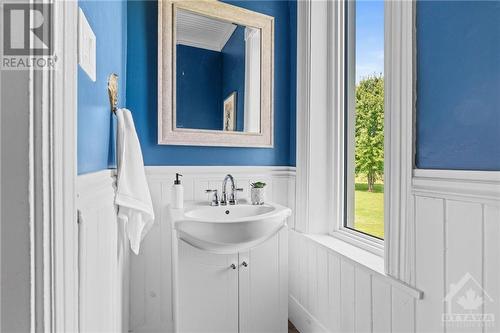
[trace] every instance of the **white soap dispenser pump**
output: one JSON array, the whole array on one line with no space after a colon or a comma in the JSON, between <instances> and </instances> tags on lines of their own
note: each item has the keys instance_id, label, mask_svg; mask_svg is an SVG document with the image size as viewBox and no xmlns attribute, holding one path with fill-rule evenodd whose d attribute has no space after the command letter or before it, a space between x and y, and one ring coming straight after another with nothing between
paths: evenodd
<instances>
[{"instance_id":1,"label":"white soap dispenser pump","mask_svg":"<svg viewBox=\"0 0 500 333\"><path fill-rule=\"evenodd\" d=\"M176 180L175 178L174 183L172 186L171 198L171 202L172 208L177 209L183 208L184 198L184 188L180 181L179 177L182 177L182 175L178 173L176 173Z\"/></svg>"}]
</instances>

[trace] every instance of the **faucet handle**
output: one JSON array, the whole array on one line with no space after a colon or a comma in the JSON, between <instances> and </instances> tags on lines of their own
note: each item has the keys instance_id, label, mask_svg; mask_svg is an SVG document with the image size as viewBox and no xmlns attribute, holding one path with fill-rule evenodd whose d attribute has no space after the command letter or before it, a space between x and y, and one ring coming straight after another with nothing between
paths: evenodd
<instances>
[{"instance_id":1,"label":"faucet handle","mask_svg":"<svg viewBox=\"0 0 500 333\"><path fill-rule=\"evenodd\" d=\"M218 190L216 189L208 189L204 191L206 192L204 193L213 193L212 199L210 203L211 206L218 206L219 204Z\"/></svg>"},{"instance_id":2,"label":"faucet handle","mask_svg":"<svg viewBox=\"0 0 500 333\"><path fill-rule=\"evenodd\" d=\"M230 203L231 204L233 205L238 204L237 194L238 192L242 192L245 190L242 188L234 188L233 190L232 197Z\"/></svg>"}]
</instances>

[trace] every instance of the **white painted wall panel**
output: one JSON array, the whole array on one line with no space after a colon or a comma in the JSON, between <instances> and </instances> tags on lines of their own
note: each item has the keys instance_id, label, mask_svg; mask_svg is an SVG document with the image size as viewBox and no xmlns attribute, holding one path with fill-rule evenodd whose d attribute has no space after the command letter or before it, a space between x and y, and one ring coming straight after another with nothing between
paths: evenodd
<instances>
[{"instance_id":1,"label":"white painted wall panel","mask_svg":"<svg viewBox=\"0 0 500 333\"><path fill-rule=\"evenodd\" d=\"M484 314L492 314L495 319L495 321L486 325L485 330L487 332L500 332L500 282L500 207L485 205L484 208L484 248L485 252L484 261L484 292L488 294L482 296L486 301L484 308ZM488 296L491 297L492 301L489 301Z\"/></svg>"},{"instance_id":2,"label":"white painted wall panel","mask_svg":"<svg viewBox=\"0 0 500 333\"><path fill-rule=\"evenodd\" d=\"M99 172L78 176L77 197L77 206L79 213L79 259L80 331L85 332L126 332L128 328L128 303L125 307L123 302L128 302L128 252L124 255L118 250L122 246L116 208L114 204L115 191L114 180L111 170L105 170Z\"/></svg>"},{"instance_id":3,"label":"white painted wall panel","mask_svg":"<svg viewBox=\"0 0 500 333\"><path fill-rule=\"evenodd\" d=\"M356 269L355 274L355 287L356 291L355 296L355 312L356 314L355 331L359 333L362 332L372 332L372 301L371 297L372 293L372 279L369 273L364 270L360 269Z\"/></svg>"},{"instance_id":4,"label":"white painted wall panel","mask_svg":"<svg viewBox=\"0 0 500 333\"><path fill-rule=\"evenodd\" d=\"M328 254L325 248L318 248L316 253L317 255L317 273L316 277L317 281L317 317L321 322L326 324L328 322L330 314L328 310L329 310L329 297L328 290Z\"/></svg>"},{"instance_id":5,"label":"white painted wall panel","mask_svg":"<svg viewBox=\"0 0 500 333\"><path fill-rule=\"evenodd\" d=\"M443 199L420 197L416 197L416 216L415 220L416 228L416 287L424 292L424 299L417 302L416 313L416 330L419 332L441 332L443 329L441 320L441 316L444 309L443 298L445 294L444 289L444 203Z\"/></svg>"},{"instance_id":6,"label":"white painted wall panel","mask_svg":"<svg viewBox=\"0 0 500 333\"><path fill-rule=\"evenodd\" d=\"M318 287L317 283L318 267L317 247L313 246L310 242L307 242L307 266L306 270L307 288L306 294L307 292L308 307L309 311L313 316L318 317Z\"/></svg>"},{"instance_id":7,"label":"white painted wall panel","mask_svg":"<svg viewBox=\"0 0 500 333\"><path fill-rule=\"evenodd\" d=\"M340 292L341 298L341 315L340 322L341 332L355 332L355 314L356 316L355 307L355 267L345 260L341 260L340 265L341 281L340 279L341 288Z\"/></svg>"},{"instance_id":8,"label":"white painted wall panel","mask_svg":"<svg viewBox=\"0 0 500 333\"><path fill-rule=\"evenodd\" d=\"M331 332L340 332L340 326L341 320L340 316L341 310L341 273L340 266L341 268L340 258L329 253L328 256L328 277L329 313L330 320L326 323L328 328Z\"/></svg>"},{"instance_id":9,"label":"white painted wall panel","mask_svg":"<svg viewBox=\"0 0 500 333\"><path fill-rule=\"evenodd\" d=\"M307 291L308 285L308 268L307 253L308 245L306 241L302 238L297 238L298 240L297 246L299 255L299 292L298 299L299 303L303 305L307 309L309 309L309 295Z\"/></svg>"},{"instance_id":10,"label":"white painted wall panel","mask_svg":"<svg viewBox=\"0 0 500 333\"><path fill-rule=\"evenodd\" d=\"M452 293L451 286L456 286L463 277L469 274L482 285L483 253L482 248L483 226L482 205L478 203L474 203L451 200L446 200L446 222L445 220L446 244L446 294ZM450 324L448 328L454 332L482 332L482 327L479 325L464 325L464 323ZM451 302L453 309L453 313L466 313L468 311L457 304L457 300L460 295L457 295Z\"/></svg>"},{"instance_id":11,"label":"white painted wall panel","mask_svg":"<svg viewBox=\"0 0 500 333\"><path fill-rule=\"evenodd\" d=\"M391 286L387 283L375 276L372 280L372 298L373 326L373 332L381 332L379 333L391 332Z\"/></svg>"},{"instance_id":12,"label":"white painted wall panel","mask_svg":"<svg viewBox=\"0 0 500 333\"><path fill-rule=\"evenodd\" d=\"M297 299L299 294L299 261L298 240L298 236L293 232L289 232L289 245L288 243L289 251L289 294Z\"/></svg>"},{"instance_id":13,"label":"white painted wall panel","mask_svg":"<svg viewBox=\"0 0 500 333\"><path fill-rule=\"evenodd\" d=\"M392 303L391 301L392 309L392 332L402 332L406 333L415 331L414 327L415 321L414 311L415 305L415 299L407 294L401 291L396 288L392 288Z\"/></svg>"}]
</instances>

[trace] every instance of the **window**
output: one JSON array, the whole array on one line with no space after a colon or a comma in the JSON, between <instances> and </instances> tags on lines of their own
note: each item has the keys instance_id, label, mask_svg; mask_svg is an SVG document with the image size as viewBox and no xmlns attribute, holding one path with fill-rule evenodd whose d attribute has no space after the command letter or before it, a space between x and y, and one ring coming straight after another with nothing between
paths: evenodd
<instances>
[{"instance_id":1,"label":"window","mask_svg":"<svg viewBox=\"0 0 500 333\"><path fill-rule=\"evenodd\" d=\"M345 149L346 163L344 172L345 194L344 228L379 239L384 239L384 55L384 1L376 0L369 1L347 1L345 7L346 15L345 44L346 48L345 67L345 85L346 89L345 118Z\"/></svg>"},{"instance_id":2,"label":"window","mask_svg":"<svg viewBox=\"0 0 500 333\"><path fill-rule=\"evenodd\" d=\"M397 279L410 282L413 277L414 257L414 232L412 192L413 152L413 119L415 100L415 58L414 54L415 26L414 1L349 0L339 1L320 1L306 0L297 2L297 161L295 221L292 228L303 233L329 235L367 251L383 256L386 272ZM380 194L377 208L379 212L378 233L371 231L356 221L363 216L361 209L374 208L355 202L364 199L356 194L372 194L362 191L364 185L357 185L361 191L356 191L356 181L368 181L367 177L356 177L356 151L360 152L361 148L356 146L356 85L360 85L362 78L374 75L379 81L378 100L383 100L383 127L379 116L377 126L365 132L373 135L376 129L378 141L384 141L384 148L379 148L378 159L383 161L383 173L378 171L374 192ZM384 194L380 192L383 180ZM368 199L368 203L372 204L376 201Z\"/></svg>"}]
</instances>

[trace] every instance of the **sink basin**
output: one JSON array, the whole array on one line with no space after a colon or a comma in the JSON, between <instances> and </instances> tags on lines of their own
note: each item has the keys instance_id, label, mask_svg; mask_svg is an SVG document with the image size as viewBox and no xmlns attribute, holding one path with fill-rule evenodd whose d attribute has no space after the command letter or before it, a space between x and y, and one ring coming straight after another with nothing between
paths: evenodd
<instances>
[{"instance_id":1,"label":"sink basin","mask_svg":"<svg viewBox=\"0 0 500 333\"><path fill-rule=\"evenodd\" d=\"M211 207L205 202L187 202L184 209L169 209L171 220L179 238L199 249L216 253L234 253L252 248L270 238L286 225L286 218L291 215L291 210L286 207L272 203L256 206L245 203L232 206L223 206Z\"/></svg>"},{"instance_id":2,"label":"sink basin","mask_svg":"<svg viewBox=\"0 0 500 333\"><path fill-rule=\"evenodd\" d=\"M244 204L243 205L225 206L221 206L213 207L209 206L196 208L189 210L185 212L185 216L189 218L213 220L217 220L221 222L228 221L232 221L236 219L244 218L255 217L269 213L276 209L276 206L266 205L258 205L260 206Z\"/></svg>"}]
</instances>

